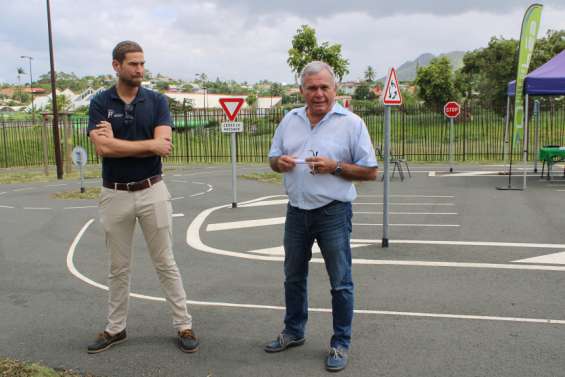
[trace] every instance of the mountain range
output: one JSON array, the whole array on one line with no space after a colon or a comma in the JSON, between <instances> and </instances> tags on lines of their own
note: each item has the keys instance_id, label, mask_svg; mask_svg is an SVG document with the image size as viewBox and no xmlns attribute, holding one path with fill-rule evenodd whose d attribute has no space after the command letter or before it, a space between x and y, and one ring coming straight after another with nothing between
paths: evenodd
<instances>
[{"instance_id":1,"label":"mountain range","mask_svg":"<svg viewBox=\"0 0 565 377\"><path fill-rule=\"evenodd\" d=\"M424 53L419 56L414 60L405 62L397 68L397 77L399 81L413 81L416 77L416 72L418 67L423 67L428 65L433 58L437 57L430 53ZM444 56L448 58L451 63L453 70L457 70L463 66L463 57L466 51L454 51L442 54L436 56L439 57ZM383 77L378 80L383 82L387 77Z\"/></svg>"}]
</instances>

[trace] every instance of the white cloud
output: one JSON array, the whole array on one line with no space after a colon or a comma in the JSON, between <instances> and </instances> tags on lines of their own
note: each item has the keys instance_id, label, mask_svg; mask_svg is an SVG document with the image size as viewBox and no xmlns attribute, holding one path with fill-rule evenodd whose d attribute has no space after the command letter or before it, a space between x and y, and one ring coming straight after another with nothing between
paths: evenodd
<instances>
[{"instance_id":1,"label":"white cloud","mask_svg":"<svg viewBox=\"0 0 565 377\"><path fill-rule=\"evenodd\" d=\"M276 3L252 0L167 1L137 0L100 0L93 2L82 0L58 0L51 3L55 49L56 69L81 75L111 73L111 50L116 43L125 39L137 40L144 47L148 70L190 80L197 73L205 72L209 77L253 82L263 79L291 82L294 78L286 62L291 39L300 25L310 23L317 31L319 40L342 44L343 54L351 63L349 78L360 78L368 65L372 65L381 76L390 65L397 66L428 51L435 54L457 50L470 50L486 46L492 36L518 38L522 15L529 1L515 0L462 2L446 0L389 2L369 0L345 2L332 1L318 2L298 0ZM34 77L49 71L49 64L45 4L43 0L30 0L23 2L9 2L3 6L0 42L3 58L0 62L0 81L16 82L16 68L22 66L27 70L27 62L20 59L20 55L34 55L33 67ZM548 0L543 10L540 36L548 29L562 29L565 16L565 4L558 0Z\"/></svg>"}]
</instances>

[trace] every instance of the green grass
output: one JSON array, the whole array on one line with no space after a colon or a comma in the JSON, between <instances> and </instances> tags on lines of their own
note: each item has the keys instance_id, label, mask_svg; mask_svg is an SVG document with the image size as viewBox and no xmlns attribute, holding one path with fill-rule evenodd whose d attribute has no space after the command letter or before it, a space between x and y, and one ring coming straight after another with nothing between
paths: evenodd
<instances>
[{"instance_id":1,"label":"green grass","mask_svg":"<svg viewBox=\"0 0 565 377\"><path fill-rule=\"evenodd\" d=\"M281 184L282 182L282 174L274 172L269 172L265 173L252 173L239 176L244 179L259 181L259 182L274 183Z\"/></svg>"},{"instance_id":2,"label":"green grass","mask_svg":"<svg viewBox=\"0 0 565 377\"><path fill-rule=\"evenodd\" d=\"M29 183L52 182L57 181L56 173L52 167L50 167L48 176L45 175L43 171L26 169L10 169L0 170L0 184L14 184ZM84 179L100 178L100 171L99 167L87 168L84 172ZM65 181L78 181L80 177L79 171L75 170L68 174L64 174L63 179Z\"/></svg>"},{"instance_id":3,"label":"green grass","mask_svg":"<svg viewBox=\"0 0 565 377\"><path fill-rule=\"evenodd\" d=\"M5 358L0 358L0 377L96 377L90 373L82 374L69 370L55 370L42 365L38 363L26 362Z\"/></svg>"},{"instance_id":4,"label":"green grass","mask_svg":"<svg viewBox=\"0 0 565 377\"><path fill-rule=\"evenodd\" d=\"M85 188L85 192L81 193L79 188L72 190L65 191L52 194L51 197L55 199L68 200L89 200L98 199L100 195L101 189L97 187L98 188Z\"/></svg>"}]
</instances>

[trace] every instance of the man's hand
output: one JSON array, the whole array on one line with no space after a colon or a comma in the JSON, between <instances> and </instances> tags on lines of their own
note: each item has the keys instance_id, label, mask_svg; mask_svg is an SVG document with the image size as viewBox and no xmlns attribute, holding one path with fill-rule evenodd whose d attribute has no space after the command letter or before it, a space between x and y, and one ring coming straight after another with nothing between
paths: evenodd
<instances>
[{"instance_id":1,"label":"man's hand","mask_svg":"<svg viewBox=\"0 0 565 377\"><path fill-rule=\"evenodd\" d=\"M310 157L305 159L310 167L312 174L331 174L336 170L337 166L337 161L334 160L327 157L319 156L314 157Z\"/></svg>"},{"instance_id":2,"label":"man's hand","mask_svg":"<svg viewBox=\"0 0 565 377\"><path fill-rule=\"evenodd\" d=\"M296 165L294 158L290 156L286 155L279 156L281 157L276 158L275 170L278 172L283 173L287 172L293 169Z\"/></svg>"},{"instance_id":3,"label":"man's hand","mask_svg":"<svg viewBox=\"0 0 565 377\"><path fill-rule=\"evenodd\" d=\"M163 157L167 156L171 153L173 145L171 139L167 137L158 137L154 139L153 138L152 148L152 152L156 155Z\"/></svg>"},{"instance_id":4,"label":"man's hand","mask_svg":"<svg viewBox=\"0 0 565 377\"><path fill-rule=\"evenodd\" d=\"M90 133L95 133L96 136L100 136L105 137L112 138L114 137L112 127L110 123L106 121L101 121L101 122L97 124L95 129L90 131Z\"/></svg>"}]
</instances>

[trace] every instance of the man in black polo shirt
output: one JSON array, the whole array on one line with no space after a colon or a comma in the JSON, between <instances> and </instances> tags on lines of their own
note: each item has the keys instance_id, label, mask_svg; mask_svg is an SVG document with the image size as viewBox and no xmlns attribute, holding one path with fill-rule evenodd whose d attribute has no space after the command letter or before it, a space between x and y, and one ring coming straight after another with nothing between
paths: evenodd
<instances>
[{"instance_id":1,"label":"man in black polo shirt","mask_svg":"<svg viewBox=\"0 0 565 377\"><path fill-rule=\"evenodd\" d=\"M171 120L166 98L160 94L141 87L144 71L144 56L142 48L135 42L125 41L117 44L113 51L112 65L118 77L117 85L96 95L90 103L88 132L98 155L102 157L103 186L99 202L100 218L105 231L106 243L110 258L109 287L109 308L106 328L88 348L89 353L101 352L118 343L126 340L126 325L130 287L130 271L133 237L136 219L140 224L155 268L173 316L173 325L178 333L178 343L181 350L187 352L196 352L199 342L192 329L192 319L186 308L186 297L181 277L172 252L172 209L169 193L162 179L162 167L161 158L168 155L172 148Z\"/></svg>"}]
</instances>

